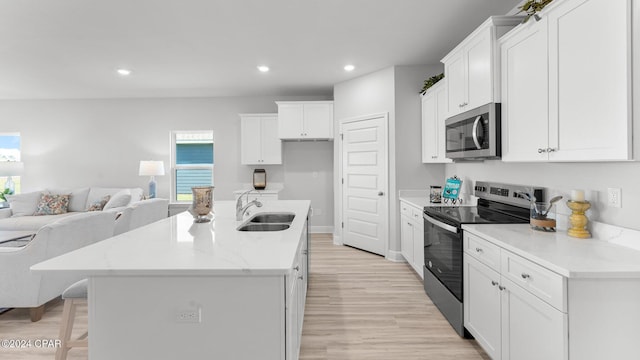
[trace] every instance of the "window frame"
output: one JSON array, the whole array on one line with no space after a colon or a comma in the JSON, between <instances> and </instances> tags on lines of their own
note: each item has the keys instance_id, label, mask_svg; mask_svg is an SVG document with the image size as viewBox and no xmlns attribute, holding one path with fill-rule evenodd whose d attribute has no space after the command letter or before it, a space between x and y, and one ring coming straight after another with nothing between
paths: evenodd
<instances>
[{"instance_id":1,"label":"window frame","mask_svg":"<svg viewBox=\"0 0 640 360\"><path fill-rule=\"evenodd\" d=\"M215 146L214 131L212 130L179 130L171 131L170 136L171 151L170 154L171 173L170 194L171 199L169 203L180 204L188 204L192 201L179 201L177 198L177 170L206 170L210 169L212 182L210 186L214 186L214 176L215 158L213 160L213 164L182 165L176 164L177 156L177 144L176 139L178 134L197 134L210 133L212 138L213 157L215 157Z\"/></svg>"}]
</instances>

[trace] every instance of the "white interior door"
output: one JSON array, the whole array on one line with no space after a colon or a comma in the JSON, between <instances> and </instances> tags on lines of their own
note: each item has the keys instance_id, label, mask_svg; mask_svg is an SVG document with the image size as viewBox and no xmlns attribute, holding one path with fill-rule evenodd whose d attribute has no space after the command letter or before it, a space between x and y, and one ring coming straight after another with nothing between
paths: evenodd
<instances>
[{"instance_id":1,"label":"white interior door","mask_svg":"<svg viewBox=\"0 0 640 360\"><path fill-rule=\"evenodd\" d=\"M388 244L388 165L387 124L386 116L379 116L341 124L342 144L342 171L343 183L342 187L343 227L342 235L344 244L362 249L376 254L385 255Z\"/></svg>"}]
</instances>

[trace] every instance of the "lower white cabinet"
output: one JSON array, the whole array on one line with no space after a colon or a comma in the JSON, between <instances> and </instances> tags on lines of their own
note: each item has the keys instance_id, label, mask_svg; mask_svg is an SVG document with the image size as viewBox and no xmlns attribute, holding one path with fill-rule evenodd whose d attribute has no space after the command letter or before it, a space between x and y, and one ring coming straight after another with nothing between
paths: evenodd
<instances>
[{"instance_id":1,"label":"lower white cabinet","mask_svg":"<svg viewBox=\"0 0 640 360\"><path fill-rule=\"evenodd\" d=\"M550 360L568 360L568 316L566 312L566 279L504 249L497 248L500 254L500 263L495 262L494 256L486 256L486 254L495 254L496 245L465 231L464 238L464 319L465 327L474 337L492 359L533 360L541 359ZM520 285L509 279L519 277ZM560 307L558 309L540 298L542 298Z\"/></svg>"},{"instance_id":2,"label":"lower white cabinet","mask_svg":"<svg viewBox=\"0 0 640 360\"><path fill-rule=\"evenodd\" d=\"M422 209L402 200L400 203L401 209L401 253L405 259L423 279L424 259L424 227L422 215Z\"/></svg>"},{"instance_id":3,"label":"lower white cabinet","mask_svg":"<svg viewBox=\"0 0 640 360\"><path fill-rule=\"evenodd\" d=\"M300 348L306 298L308 282L308 238L305 230L302 236L299 249L290 275L287 278L286 307L286 360L294 360L299 358L299 354Z\"/></svg>"}]
</instances>

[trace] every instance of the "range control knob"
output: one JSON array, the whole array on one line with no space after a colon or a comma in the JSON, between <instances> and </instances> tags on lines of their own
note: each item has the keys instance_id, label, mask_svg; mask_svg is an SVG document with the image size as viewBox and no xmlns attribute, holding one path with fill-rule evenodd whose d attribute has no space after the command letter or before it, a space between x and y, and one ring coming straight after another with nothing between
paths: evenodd
<instances>
[{"instance_id":1,"label":"range control knob","mask_svg":"<svg viewBox=\"0 0 640 360\"><path fill-rule=\"evenodd\" d=\"M429 268L432 268L432 262L430 261L428 261L428 264Z\"/></svg>"},{"instance_id":2,"label":"range control knob","mask_svg":"<svg viewBox=\"0 0 640 360\"><path fill-rule=\"evenodd\" d=\"M486 187L482 186L475 186L475 190L480 192L484 192L486 191Z\"/></svg>"}]
</instances>

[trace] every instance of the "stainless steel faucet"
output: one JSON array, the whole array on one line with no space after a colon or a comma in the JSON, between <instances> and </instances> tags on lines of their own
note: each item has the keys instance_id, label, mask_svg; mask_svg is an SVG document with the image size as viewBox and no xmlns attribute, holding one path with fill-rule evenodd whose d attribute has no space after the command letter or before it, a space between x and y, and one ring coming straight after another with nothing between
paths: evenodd
<instances>
[{"instance_id":1,"label":"stainless steel faucet","mask_svg":"<svg viewBox=\"0 0 640 360\"><path fill-rule=\"evenodd\" d=\"M255 199L250 202L248 200L248 196L250 192L255 191L253 190L249 190L244 192L238 197L238 199L236 203L236 219L237 221L241 221L243 219L244 215L248 209L250 207L254 205L257 207L262 207L262 203L256 199ZM247 203L243 206L242 196L246 195Z\"/></svg>"}]
</instances>

